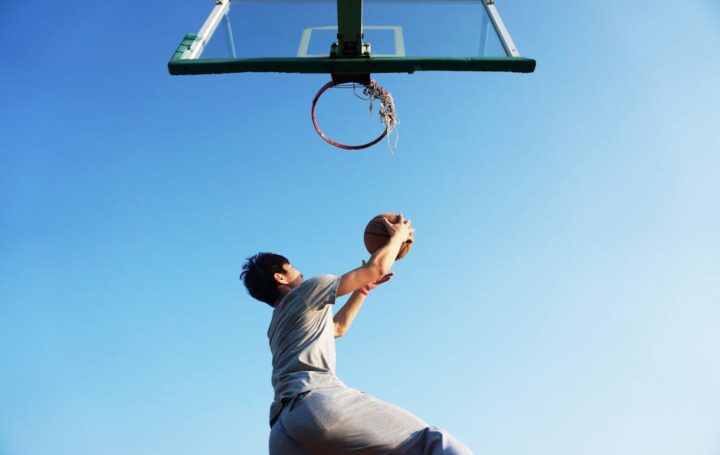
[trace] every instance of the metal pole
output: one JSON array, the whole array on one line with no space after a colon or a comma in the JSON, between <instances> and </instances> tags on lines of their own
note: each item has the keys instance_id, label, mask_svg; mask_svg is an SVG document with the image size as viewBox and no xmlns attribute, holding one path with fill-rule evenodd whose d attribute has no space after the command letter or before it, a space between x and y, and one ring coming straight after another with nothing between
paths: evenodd
<instances>
[{"instance_id":1,"label":"metal pole","mask_svg":"<svg viewBox=\"0 0 720 455\"><path fill-rule=\"evenodd\" d=\"M228 13L224 16L224 20L226 28L226 34L229 46L231 52L232 58L237 58L236 50L234 42L234 37L231 22L229 18L229 10Z\"/></svg>"},{"instance_id":2,"label":"metal pole","mask_svg":"<svg viewBox=\"0 0 720 455\"><path fill-rule=\"evenodd\" d=\"M487 52L487 38L489 26L489 20L486 13L482 15L481 24L480 38L479 49L479 56L486 56Z\"/></svg>"},{"instance_id":3,"label":"metal pole","mask_svg":"<svg viewBox=\"0 0 720 455\"><path fill-rule=\"evenodd\" d=\"M215 31L221 20L226 14L229 9L230 1L228 0L217 0L216 5L198 33L195 41L188 52L184 57L184 59L196 59L200 57L205 47Z\"/></svg>"},{"instance_id":4,"label":"metal pole","mask_svg":"<svg viewBox=\"0 0 720 455\"><path fill-rule=\"evenodd\" d=\"M503 46L508 57L521 57L515 45L495 6L495 0L483 0L483 4L497 32Z\"/></svg>"},{"instance_id":5,"label":"metal pole","mask_svg":"<svg viewBox=\"0 0 720 455\"><path fill-rule=\"evenodd\" d=\"M337 57L348 57L357 56L362 53L362 0L337 0L338 36L338 44Z\"/></svg>"}]
</instances>

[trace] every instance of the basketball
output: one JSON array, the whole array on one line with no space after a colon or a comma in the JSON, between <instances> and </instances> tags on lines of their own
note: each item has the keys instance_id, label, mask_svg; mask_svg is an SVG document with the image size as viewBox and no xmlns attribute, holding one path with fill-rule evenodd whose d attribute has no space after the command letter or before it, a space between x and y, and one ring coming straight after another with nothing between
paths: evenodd
<instances>
[{"instance_id":1,"label":"basketball","mask_svg":"<svg viewBox=\"0 0 720 455\"><path fill-rule=\"evenodd\" d=\"M369 253L372 254L378 249L384 246L388 241L390 236L383 220L384 217L391 223L396 223L399 219L399 214L385 213L374 217L367 225L364 232L364 244ZM403 258L410 250L413 242L412 237L402 245L395 260Z\"/></svg>"}]
</instances>

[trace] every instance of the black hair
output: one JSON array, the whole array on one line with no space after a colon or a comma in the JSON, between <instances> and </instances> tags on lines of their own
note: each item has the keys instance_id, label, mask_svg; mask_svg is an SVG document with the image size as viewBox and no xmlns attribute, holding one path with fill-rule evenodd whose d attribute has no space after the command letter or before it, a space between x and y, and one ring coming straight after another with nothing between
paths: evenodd
<instances>
[{"instance_id":1,"label":"black hair","mask_svg":"<svg viewBox=\"0 0 720 455\"><path fill-rule=\"evenodd\" d=\"M240 276L249 294L254 298L268 304L273 307L282 296L278 288L278 284L274 278L274 273L286 273L282 265L289 264L288 259L283 256L274 253L260 252L248 258L243 266L243 270Z\"/></svg>"}]
</instances>

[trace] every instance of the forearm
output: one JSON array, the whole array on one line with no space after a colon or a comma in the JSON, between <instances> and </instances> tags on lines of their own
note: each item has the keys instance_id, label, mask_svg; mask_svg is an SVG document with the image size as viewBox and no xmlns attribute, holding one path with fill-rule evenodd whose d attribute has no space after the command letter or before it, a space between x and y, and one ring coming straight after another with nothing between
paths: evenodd
<instances>
[{"instance_id":1,"label":"forearm","mask_svg":"<svg viewBox=\"0 0 720 455\"><path fill-rule=\"evenodd\" d=\"M385 218L383 218L390 237L385 245L376 250L365 264L347 273L342 276L337 291L337 296L342 296L376 282L389 274L390 270L396 259L402 246L405 241L411 241L414 229L410 227L410 220L406 220L399 214L399 222L392 224Z\"/></svg>"},{"instance_id":2,"label":"forearm","mask_svg":"<svg viewBox=\"0 0 720 455\"><path fill-rule=\"evenodd\" d=\"M351 326L365 299L365 295L359 291L354 291L350 297L340 310L335 315L333 319L334 325L334 332L336 338L343 336Z\"/></svg>"},{"instance_id":3,"label":"forearm","mask_svg":"<svg viewBox=\"0 0 720 455\"><path fill-rule=\"evenodd\" d=\"M376 279L390 272L391 268L395 261L403 244L403 240L400 236L394 235L390 239L384 246L375 251L375 253L371 256L366 265L377 270L377 275Z\"/></svg>"}]
</instances>

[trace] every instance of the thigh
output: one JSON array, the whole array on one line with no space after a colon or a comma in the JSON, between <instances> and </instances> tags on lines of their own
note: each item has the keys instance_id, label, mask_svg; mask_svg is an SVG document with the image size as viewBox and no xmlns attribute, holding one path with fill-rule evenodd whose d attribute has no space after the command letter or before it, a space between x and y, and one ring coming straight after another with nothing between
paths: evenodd
<instances>
[{"instance_id":1,"label":"thigh","mask_svg":"<svg viewBox=\"0 0 720 455\"><path fill-rule=\"evenodd\" d=\"M427 427L427 424L409 412L397 406L384 402L357 390L346 388L315 389L280 416L290 437L312 453L337 454L352 452L356 454L387 454L417 433Z\"/></svg>"}]
</instances>

